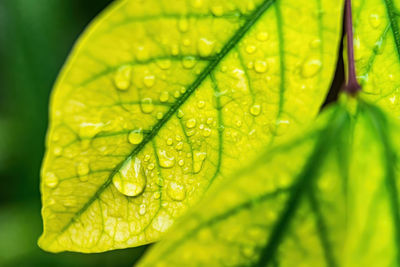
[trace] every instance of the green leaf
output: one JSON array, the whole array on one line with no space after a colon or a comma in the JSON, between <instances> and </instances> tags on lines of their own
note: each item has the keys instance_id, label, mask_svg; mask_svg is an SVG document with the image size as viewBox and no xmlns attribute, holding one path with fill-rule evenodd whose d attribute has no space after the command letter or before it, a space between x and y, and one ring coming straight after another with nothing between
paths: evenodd
<instances>
[{"instance_id":1,"label":"green leaf","mask_svg":"<svg viewBox=\"0 0 400 267\"><path fill-rule=\"evenodd\" d=\"M324 113L315 127L305 132L298 138L263 154L243 170L212 190L208 196L194 209L176 223L171 232L147 254L139 266L398 266L400 262L400 234L398 153L400 146L397 136L400 127L374 106L361 101L358 107L350 109L343 104L334 106Z\"/></svg>"},{"instance_id":2,"label":"green leaf","mask_svg":"<svg viewBox=\"0 0 400 267\"><path fill-rule=\"evenodd\" d=\"M141 245L155 241L192 205L198 201L212 184L236 171L241 164L255 156L265 145L274 143L285 133L290 132L316 115L332 80L341 28L342 1L255 0L198 0L192 1L133 0L117 2L98 18L81 37L62 72L53 92L50 110L50 126L46 145L47 150L42 169L42 192L44 232L38 243L43 249L53 252L65 251L97 252Z\"/></svg>"},{"instance_id":3,"label":"green leaf","mask_svg":"<svg viewBox=\"0 0 400 267\"><path fill-rule=\"evenodd\" d=\"M353 0L354 22L355 56L358 78L363 88L363 96L381 107L391 112L398 117L400 116L400 89L400 82L399 78L400 68L400 19L399 15L400 1L396 0Z\"/></svg>"}]
</instances>

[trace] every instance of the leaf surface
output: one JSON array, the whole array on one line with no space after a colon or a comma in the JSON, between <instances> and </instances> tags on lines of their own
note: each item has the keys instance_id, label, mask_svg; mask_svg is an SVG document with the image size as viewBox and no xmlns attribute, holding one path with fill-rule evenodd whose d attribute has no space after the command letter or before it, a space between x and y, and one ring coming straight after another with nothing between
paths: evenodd
<instances>
[{"instance_id":1,"label":"leaf surface","mask_svg":"<svg viewBox=\"0 0 400 267\"><path fill-rule=\"evenodd\" d=\"M243 170L212 191L199 205L180 220L159 244L155 245L138 266L398 266L400 242L398 154L400 144L396 136L400 127L374 106L362 102L355 112L342 105L333 107L322 116L314 129L307 131L298 138L263 154Z\"/></svg>"},{"instance_id":2,"label":"leaf surface","mask_svg":"<svg viewBox=\"0 0 400 267\"><path fill-rule=\"evenodd\" d=\"M275 143L279 136L296 128L316 115L331 81L339 43L342 1L320 0L306 1L288 0L192 1L132 0L117 2L93 22L77 44L61 74L53 92L50 111L50 125L47 141L47 151L42 170L42 192L44 232L38 243L43 249L54 252L65 251L97 252L140 245L156 241L187 208L195 203L212 184L231 174L244 162L256 155L264 145Z\"/></svg>"},{"instance_id":3,"label":"leaf surface","mask_svg":"<svg viewBox=\"0 0 400 267\"><path fill-rule=\"evenodd\" d=\"M396 0L355 0L353 3L353 9L355 41L355 54L356 66L358 78L363 88L364 97L391 112L398 117L400 116L400 81L399 77L400 71L400 19L399 15L400 1Z\"/></svg>"}]
</instances>

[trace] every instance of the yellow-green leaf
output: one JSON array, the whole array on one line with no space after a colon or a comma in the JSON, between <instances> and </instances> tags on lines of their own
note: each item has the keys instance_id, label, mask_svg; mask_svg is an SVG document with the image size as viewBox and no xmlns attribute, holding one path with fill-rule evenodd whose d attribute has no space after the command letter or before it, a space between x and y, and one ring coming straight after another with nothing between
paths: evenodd
<instances>
[{"instance_id":1,"label":"yellow-green leaf","mask_svg":"<svg viewBox=\"0 0 400 267\"><path fill-rule=\"evenodd\" d=\"M173 0L129 0L116 2L88 28L76 46L62 72L53 92L50 110L50 126L47 141L47 150L42 170L42 192L44 232L38 243L43 249L54 252L65 251L97 252L140 245L156 241L187 208L197 202L211 184L234 172L241 164L256 155L265 144L274 144L279 136L294 129L315 116L327 92L334 70L341 27L342 1L320 0L305 1L289 0Z\"/></svg>"},{"instance_id":2,"label":"yellow-green leaf","mask_svg":"<svg viewBox=\"0 0 400 267\"><path fill-rule=\"evenodd\" d=\"M400 1L396 0L353 0L354 17L355 49L355 55L357 74L363 89L364 97L395 114L398 118L400 115L400 81L399 77L400 73L400 19L399 15L400 5Z\"/></svg>"},{"instance_id":3,"label":"yellow-green leaf","mask_svg":"<svg viewBox=\"0 0 400 267\"><path fill-rule=\"evenodd\" d=\"M209 195L193 210L176 223L171 232L146 255L139 266L327 266L398 266L400 262L400 227L398 154L400 143L397 137L400 127L374 106L361 102L359 108L351 113L343 106L335 106L320 118L318 125L292 141L263 154L242 171L228 179L220 186L211 190Z\"/></svg>"}]
</instances>

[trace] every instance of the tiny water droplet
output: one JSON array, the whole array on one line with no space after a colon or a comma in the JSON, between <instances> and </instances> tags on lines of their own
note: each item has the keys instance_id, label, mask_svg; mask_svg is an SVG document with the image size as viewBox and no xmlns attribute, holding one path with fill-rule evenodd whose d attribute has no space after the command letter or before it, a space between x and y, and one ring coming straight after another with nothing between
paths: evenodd
<instances>
[{"instance_id":1,"label":"tiny water droplet","mask_svg":"<svg viewBox=\"0 0 400 267\"><path fill-rule=\"evenodd\" d=\"M197 119L192 118L188 120L187 120L186 124L187 128L188 128L190 129L195 127L197 123L196 120Z\"/></svg>"},{"instance_id":2,"label":"tiny water droplet","mask_svg":"<svg viewBox=\"0 0 400 267\"><path fill-rule=\"evenodd\" d=\"M44 182L46 186L50 188L54 188L58 186L59 181L58 177L53 173L51 172L49 172L45 174L44 178Z\"/></svg>"},{"instance_id":3,"label":"tiny water droplet","mask_svg":"<svg viewBox=\"0 0 400 267\"><path fill-rule=\"evenodd\" d=\"M178 165L182 167L184 164L185 163L183 159L182 159L178 161Z\"/></svg>"},{"instance_id":4,"label":"tiny water droplet","mask_svg":"<svg viewBox=\"0 0 400 267\"><path fill-rule=\"evenodd\" d=\"M268 67L266 62L261 60L256 60L254 64L254 68L257 73L263 73L267 71L267 67Z\"/></svg>"},{"instance_id":5,"label":"tiny water droplet","mask_svg":"<svg viewBox=\"0 0 400 267\"><path fill-rule=\"evenodd\" d=\"M179 151L183 149L183 142L178 142L180 143L177 143L175 147L177 151L178 150Z\"/></svg>"},{"instance_id":6,"label":"tiny water droplet","mask_svg":"<svg viewBox=\"0 0 400 267\"><path fill-rule=\"evenodd\" d=\"M153 170L155 167L154 163L150 163L148 166L148 170Z\"/></svg>"},{"instance_id":7,"label":"tiny water droplet","mask_svg":"<svg viewBox=\"0 0 400 267\"><path fill-rule=\"evenodd\" d=\"M210 128L205 128L203 132L203 136L205 137L209 137L210 136L212 131L211 130Z\"/></svg>"},{"instance_id":8,"label":"tiny water droplet","mask_svg":"<svg viewBox=\"0 0 400 267\"><path fill-rule=\"evenodd\" d=\"M304 78L310 78L314 76L320 71L322 64L322 62L318 59L309 59L311 60L307 60L303 65L301 73Z\"/></svg>"},{"instance_id":9,"label":"tiny water droplet","mask_svg":"<svg viewBox=\"0 0 400 267\"><path fill-rule=\"evenodd\" d=\"M160 199L161 195L161 193L159 192L155 192L153 196L154 196L154 199Z\"/></svg>"},{"instance_id":10,"label":"tiny water droplet","mask_svg":"<svg viewBox=\"0 0 400 267\"><path fill-rule=\"evenodd\" d=\"M169 92L167 91L163 91L160 95L160 102L167 102L169 98Z\"/></svg>"},{"instance_id":11,"label":"tiny water droplet","mask_svg":"<svg viewBox=\"0 0 400 267\"><path fill-rule=\"evenodd\" d=\"M130 132L128 136L128 139L130 143L136 145L142 142L144 137L141 129L137 129Z\"/></svg>"},{"instance_id":12,"label":"tiny water droplet","mask_svg":"<svg viewBox=\"0 0 400 267\"><path fill-rule=\"evenodd\" d=\"M114 175L113 179L113 183L117 190L123 194L132 197L140 195L143 192L146 185L146 179L143 174L141 170L141 160L136 157L135 160L129 159L125 162L119 171Z\"/></svg>"},{"instance_id":13,"label":"tiny water droplet","mask_svg":"<svg viewBox=\"0 0 400 267\"><path fill-rule=\"evenodd\" d=\"M377 14L371 14L369 18L370 25L374 28L378 28L381 24L382 21L379 15Z\"/></svg>"},{"instance_id":14,"label":"tiny water droplet","mask_svg":"<svg viewBox=\"0 0 400 267\"><path fill-rule=\"evenodd\" d=\"M167 144L167 145L171 146L173 143L173 139L172 138L168 138L166 142Z\"/></svg>"},{"instance_id":15,"label":"tiny water droplet","mask_svg":"<svg viewBox=\"0 0 400 267\"><path fill-rule=\"evenodd\" d=\"M148 88L150 88L154 86L155 82L155 76L153 75L148 75L144 77L143 80L144 85Z\"/></svg>"},{"instance_id":16,"label":"tiny water droplet","mask_svg":"<svg viewBox=\"0 0 400 267\"><path fill-rule=\"evenodd\" d=\"M270 35L266 32L259 32L257 35L256 39L260 41L264 41L268 40L269 36Z\"/></svg>"},{"instance_id":17,"label":"tiny water droplet","mask_svg":"<svg viewBox=\"0 0 400 267\"><path fill-rule=\"evenodd\" d=\"M184 117L184 113L180 108L177 113L177 117L179 118L183 118Z\"/></svg>"},{"instance_id":18,"label":"tiny water droplet","mask_svg":"<svg viewBox=\"0 0 400 267\"><path fill-rule=\"evenodd\" d=\"M199 100L197 104L198 108L200 108L201 109L205 107L205 101L201 100L200 101Z\"/></svg>"},{"instance_id":19,"label":"tiny water droplet","mask_svg":"<svg viewBox=\"0 0 400 267\"><path fill-rule=\"evenodd\" d=\"M208 55L212 54L214 47L214 42L211 41L205 38L201 38L198 42L198 51L200 55L200 56L205 57L210 56Z\"/></svg>"},{"instance_id":20,"label":"tiny water droplet","mask_svg":"<svg viewBox=\"0 0 400 267\"><path fill-rule=\"evenodd\" d=\"M189 28L189 24L187 18L181 18L178 22L178 29L182 32L187 32Z\"/></svg>"},{"instance_id":21,"label":"tiny water droplet","mask_svg":"<svg viewBox=\"0 0 400 267\"><path fill-rule=\"evenodd\" d=\"M186 195L186 191L184 186L175 182L171 182L168 187L167 193L170 198L176 201L182 201L185 199Z\"/></svg>"},{"instance_id":22,"label":"tiny water droplet","mask_svg":"<svg viewBox=\"0 0 400 267\"><path fill-rule=\"evenodd\" d=\"M144 214L145 216L146 210L146 205L144 204L142 204L140 205L139 214L143 216Z\"/></svg>"},{"instance_id":23,"label":"tiny water droplet","mask_svg":"<svg viewBox=\"0 0 400 267\"><path fill-rule=\"evenodd\" d=\"M255 104L251 106L250 109L250 113L254 116L258 116L261 112L261 106L259 104Z\"/></svg>"},{"instance_id":24,"label":"tiny water droplet","mask_svg":"<svg viewBox=\"0 0 400 267\"><path fill-rule=\"evenodd\" d=\"M144 158L144 161L147 162L150 160L151 156L148 154L146 154Z\"/></svg>"},{"instance_id":25,"label":"tiny water droplet","mask_svg":"<svg viewBox=\"0 0 400 267\"><path fill-rule=\"evenodd\" d=\"M90 170L88 163L84 162L80 162L77 166L77 171L78 175L82 178L83 177L87 177L88 174Z\"/></svg>"},{"instance_id":26,"label":"tiny water droplet","mask_svg":"<svg viewBox=\"0 0 400 267\"><path fill-rule=\"evenodd\" d=\"M182 62L182 66L186 69L191 69L195 66L196 62L195 58L193 57L188 56L188 57L183 58Z\"/></svg>"},{"instance_id":27,"label":"tiny water droplet","mask_svg":"<svg viewBox=\"0 0 400 267\"><path fill-rule=\"evenodd\" d=\"M59 146L55 146L57 147L54 147L53 152L55 156L60 156L62 154L63 150L63 148Z\"/></svg>"},{"instance_id":28,"label":"tiny water droplet","mask_svg":"<svg viewBox=\"0 0 400 267\"><path fill-rule=\"evenodd\" d=\"M162 70L166 70L170 68L171 66L171 60L167 59L163 60L161 60L157 62L157 64Z\"/></svg>"},{"instance_id":29,"label":"tiny water droplet","mask_svg":"<svg viewBox=\"0 0 400 267\"><path fill-rule=\"evenodd\" d=\"M222 16L224 12L224 8L220 5L215 5L211 7L211 10L212 14L218 17L218 16Z\"/></svg>"},{"instance_id":30,"label":"tiny water droplet","mask_svg":"<svg viewBox=\"0 0 400 267\"><path fill-rule=\"evenodd\" d=\"M194 173L199 173L201 170L203 166L203 164L206 158L207 154L204 152L196 152L195 154L194 152L193 159L194 160L193 167Z\"/></svg>"},{"instance_id":31,"label":"tiny water droplet","mask_svg":"<svg viewBox=\"0 0 400 267\"><path fill-rule=\"evenodd\" d=\"M156 115L157 119L160 120L163 118L163 113L162 112L158 112Z\"/></svg>"},{"instance_id":32,"label":"tiny water droplet","mask_svg":"<svg viewBox=\"0 0 400 267\"><path fill-rule=\"evenodd\" d=\"M315 39L310 42L310 47L316 49L314 48L318 48L321 44L321 40L319 39Z\"/></svg>"},{"instance_id":33,"label":"tiny water droplet","mask_svg":"<svg viewBox=\"0 0 400 267\"><path fill-rule=\"evenodd\" d=\"M256 51L257 47L253 45L249 45L246 47L246 51L248 54L252 54Z\"/></svg>"},{"instance_id":34,"label":"tiny water droplet","mask_svg":"<svg viewBox=\"0 0 400 267\"><path fill-rule=\"evenodd\" d=\"M164 150L159 150L158 152L159 162L161 167L164 168L172 168L175 164L175 157L167 155L167 152Z\"/></svg>"},{"instance_id":35,"label":"tiny water droplet","mask_svg":"<svg viewBox=\"0 0 400 267\"><path fill-rule=\"evenodd\" d=\"M152 99L150 98L145 98L141 100L141 108L144 113L151 113L154 109L154 104L152 103Z\"/></svg>"},{"instance_id":36,"label":"tiny water droplet","mask_svg":"<svg viewBox=\"0 0 400 267\"><path fill-rule=\"evenodd\" d=\"M130 87L131 83L132 70L130 66L126 65L119 67L115 74L114 79L114 83L117 89L122 90L122 91L126 90Z\"/></svg>"}]
</instances>

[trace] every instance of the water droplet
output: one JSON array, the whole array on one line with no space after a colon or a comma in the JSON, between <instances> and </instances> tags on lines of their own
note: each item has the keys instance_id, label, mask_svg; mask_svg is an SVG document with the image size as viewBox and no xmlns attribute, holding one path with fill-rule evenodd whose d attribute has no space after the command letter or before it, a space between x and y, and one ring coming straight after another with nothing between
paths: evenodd
<instances>
[{"instance_id":1,"label":"water droplet","mask_svg":"<svg viewBox=\"0 0 400 267\"><path fill-rule=\"evenodd\" d=\"M146 205L144 204L142 204L140 205L139 214L143 216L144 214L145 216L146 210Z\"/></svg>"},{"instance_id":2,"label":"water droplet","mask_svg":"<svg viewBox=\"0 0 400 267\"><path fill-rule=\"evenodd\" d=\"M148 75L144 77L143 80L144 85L148 88L150 88L154 86L155 82L155 76L153 75Z\"/></svg>"},{"instance_id":3,"label":"water droplet","mask_svg":"<svg viewBox=\"0 0 400 267\"><path fill-rule=\"evenodd\" d=\"M152 103L152 99L150 98L145 98L141 100L141 108L144 113L151 113L154 109L154 104Z\"/></svg>"},{"instance_id":4,"label":"water droplet","mask_svg":"<svg viewBox=\"0 0 400 267\"><path fill-rule=\"evenodd\" d=\"M196 62L195 58L193 57L188 56L188 57L183 58L182 62L182 66L186 69L191 69L195 66Z\"/></svg>"},{"instance_id":5,"label":"water droplet","mask_svg":"<svg viewBox=\"0 0 400 267\"><path fill-rule=\"evenodd\" d=\"M167 59L163 60L161 60L157 62L157 64L161 69L166 70L170 68L171 66L171 60Z\"/></svg>"},{"instance_id":6,"label":"water droplet","mask_svg":"<svg viewBox=\"0 0 400 267\"><path fill-rule=\"evenodd\" d=\"M178 150L179 151L183 149L183 142L178 142L180 143L177 143L175 147L177 151Z\"/></svg>"},{"instance_id":7,"label":"water droplet","mask_svg":"<svg viewBox=\"0 0 400 267\"><path fill-rule=\"evenodd\" d=\"M214 42L211 41L207 39L203 38L201 38L198 42L198 51L200 55L200 56L205 57L210 56L208 55L212 54L214 47Z\"/></svg>"},{"instance_id":8,"label":"water droplet","mask_svg":"<svg viewBox=\"0 0 400 267\"><path fill-rule=\"evenodd\" d=\"M160 199L161 195L161 193L159 192L155 192L154 195L154 199Z\"/></svg>"},{"instance_id":9,"label":"water droplet","mask_svg":"<svg viewBox=\"0 0 400 267\"><path fill-rule=\"evenodd\" d=\"M222 16L224 12L224 8L220 5L215 5L211 7L211 10L212 14L218 17L218 16Z\"/></svg>"},{"instance_id":10,"label":"water droplet","mask_svg":"<svg viewBox=\"0 0 400 267\"><path fill-rule=\"evenodd\" d=\"M175 164L175 157L167 155L167 152L164 150L159 150L158 152L159 162L161 167L166 168L172 168Z\"/></svg>"},{"instance_id":11,"label":"water droplet","mask_svg":"<svg viewBox=\"0 0 400 267\"><path fill-rule=\"evenodd\" d=\"M46 186L50 188L54 188L58 185L59 181L58 177L53 173L51 172L49 172L45 174L44 178L44 182Z\"/></svg>"},{"instance_id":12,"label":"water droplet","mask_svg":"<svg viewBox=\"0 0 400 267\"><path fill-rule=\"evenodd\" d=\"M205 137L209 137L211 134L211 129L209 128L205 128L203 132L203 136Z\"/></svg>"},{"instance_id":13,"label":"water droplet","mask_svg":"<svg viewBox=\"0 0 400 267\"><path fill-rule=\"evenodd\" d=\"M313 48L318 48L321 44L321 40L319 39L314 39L314 40L310 42L310 47Z\"/></svg>"},{"instance_id":14,"label":"water droplet","mask_svg":"<svg viewBox=\"0 0 400 267\"><path fill-rule=\"evenodd\" d=\"M172 138L168 138L166 142L167 144L167 145L171 146L173 143L173 139Z\"/></svg>"},{"instance_id":15,"label":"water droplet","mask_svg":"<svg viewBox=\"0 0 400 267\"><path fill-rule=\"evenodd\" d=\"M205 107L205 101L201 100L200 101L199 100L197 104L198 108L200 108L201 109Z\"/></svg>"},{"instance_id":16,"label":"water droplet","mask_svg":"<svg viewBox=\"0 0 400 267\"><path fill-rule=\"evenodd\" d=\"M179 91L175 91L174 94L174 95L175 98L179 98L180 94L180 92Z\"/></svg>"},{"instance_id":17,"label":"water droplet","mask_svg":"<svg viewBox=\"0 0 400 267\"><path fill-rule=\"evenodd\" d=\"M269 36L270 35L266 32L259 32L257 35L256 39L260 41L264 41L268 40Z\"/></svg>"},{"instance_id":18,"label":"water droplet","mask_svg":"<svg viewBox=\"0 0 400 267\"><path fill-rule=\"evenodd\" d=\"M146 154L144 158L144 161L147 162L150 160L151 156L148 154Z\"/></svg>"},{"instance_id":19,"label":"water droplet","mask_svg":"<svg viewBox=\"0 0 400 267\"><path fill-rule=\"evenodd\" d=\"M187 18L181 18L178 22L178 29L182 32L187 32L189 28L189 24Z\"/></svg>"},{"instance_id":20,"label":"water droplet","mask_svg":"<svg viewBox=\"0 0 400 267\"><path fill-rule=\"evenodd\" d=\"M137 129L130 132L128 136L128 139L130 143L136 145L142 142L144 137L141 129Z\"/></svg>"},{"instance_id":21,"label":"water droplet","mask_svg":"<svg viewBox=\"0 0 400 267\"><path fill-rule=\"evenodd\" d=\"M206 123L208 124L206 125L212 125L213 123L213 118L209 117L211 118L208 118Z\"/></svg>"},{"instance_id":22,"label":"water droplet","mask_svg":"<svg viewBox=\"0 0 400 267\"><path fill-rule=\"evenodd\" d=\"M305 78L310 78L314 76L320 71L322 64L322 62L318 59L310 59L305 62L302 68L302 76Z\"/></svg>"},{"instance_id":23,"label":"water droplet","mask_svg":"<svg viewBox=\"0 0 400 267\"><path fill-rule=\"evenodd\" d=\"M132 197L140 195L143 192L146 185L146 179L143 174L141 170L141 161L139 158L135 158L135 161L130 158L125 162L119 171L114 175L113 179L113 183L117 190L123 194Z\"/></svg>"},{"instance_id":24,"label":"water droplet","mask_svg":"<svg viewBox=\"0 0 400 267\"><path fill-rule=\"evenodd\" d=\"M63 148L59 146L55 146L57 147L54 147L53 152L55 156L60 156L62 154Z\"/></svg>"},{"instance_id":25,"label":"water droplet","mask_svg":"<svg viewBox=\"0 0 400 267\"><path fill-rule=\"evenodd\" d=\"M179 118L183 118L184 114L182 110L180 108L177 113L177 117Z\"/></svg>"},{"instance_id":26,"label":"water droplet","mask_svg":"<svg viewBox=\"0 0 400 267\"><path fill-rule=\"evenodd\" d=\"M78 175L82 178L83 177L87 177L88 174L90 170L88 163L84 162L80 162L77 166L77 171Z\"/></svg>"},{"instance_id":27,"label":"water droplet","mask_svg":"<svg viewBox=\"0 0 400 267\"><path fill-rule=\"evenodd\" d=\"M114 79L114 83L117 89L122 90L126 90L130 87L131 83L132 70L130 66L126 65L119 67L115 74Z\"/></svg>"},{"instance_id":28,"label":"water droplet","mask_svg":"<svg viewBox=\"0 0 400 267\"><path fill-rule=\"evenodd\" d=\"M182 167L185 163L183 159L182 159L178 161L178 165Z\"/></svg>"},{"instance_id":29,"label":"water droplet","mask_svg":"<svg viewBox=\"0 0 400 267\"><path fill-rule=\"evenodd\" d=\"M381 19L379 15L377 14L371 14L369 18L369 21L372 27L374 28L378 28L381 24Z\"/></svg>"},{"instance_id":30,"label":"water droplet","mask_svg":"<svg viewBox=\"0 0 400 267\"><path fill-rule=\"evenodd\" d=\"M255 60L254 67L255 71L259 73L263 73L267 71L267 67L268 67L266 62L261 60L257 60L256 62Z\"/></svg>"},{"instance_id":31,"label":"water droplet","mask_svg":"<svg viewBox=\"0 0 400 267\"><path fill-rule=\"evenodd\" d=\"M175 56L179 54L179 46L175 44L171 46L171 54Z\"/></svg>"},{"instance_id":32,"label":"water droplet","mask_svg":"<svg viewBox=\"0 0 400 267\"><path fill-rule=\"evenodd\" d=\"M169 92L167 91L165 91L160 94L160 98L159 98L161 102L167 102L169 98Z\"/></svg>"},{"instance_id":33,"label":"water droplet","mask_svg":"<svg viewBox=\"0 0 400 267\"><path fill-rule=\"evenodd\" d=\"M158 112L156 115L157 119L160 120L163 118L163 113L162 112Z\"/></svg>"},{"instance_id":34,"label":"water droplet","mask_svg":"<svg viewBox=\"0 0 400 267\"><path fill-rule=\"evenodd\" d=\"M148 51L145 46L140 46L136 49L138 49L136 53L136 57L138 61L144 61L148 60L150 56Z\"/></svg>"},{"instance_id":35,"label":"water droplet","mask_svg":"<svg viewBox=\"0 0 400 267\"><path fill-rule=\"evenodd\" d=\"M190 129L195 127L197 122L196 123L196 119L192 118L192 119L187 120L186 124L187 128L188 128Z\"/></svg>"},{"instance_id":36,"label":"water droplet","mask_svg":"<svg viewBox=\"0 0 400 267\"><path fill-rule=\"evenodd\" d=\"M254 116L258 116L261 112L261 106L259 104L255 104L251 106L250 109L250 113Z\"/></svg>"},{"instance_id":37,"label":"water droplet","mask_svg":"<svg viewBox=\"0 0 400 267\"><path fill-rule=\"evenodd\" d=\"M189 46L191 44L191 40L189 38L185 38L182 43L183 43L184 46Z\"/></svg>"},{"instance_id":38,"label":"water droplet","mask_svg":"<svg viewBox=\"0 0 400 267\"><path fill-rule=\"evenodd\" d=\"M249 45L246 47L246 51L248 54L252 54L256 51L257 47L253 45Z\"/></svg>"},{"instance_id":39,"label":"water droplet","mask_svg":"<svg viewBox=\"0 0 400 267\"><path fill-rule=\"evenodd\" d=\"M199 173L201 170L203 166L203 164L206 158L207 154L204 152L196 152L195 154L194 152L193 159L194 160L193 167L194 173Z\"/></svg>"},{"instance_id":40,"label":"water droplet","mask_svg":"<svg viewBox=\"0 0 400 267\"><path fill-rule=\"evenodd\" d=\"M155 167L154 163L150 163L148 166L148 170L153 170Z\"/></svg>"},{"instance_id":41,"label":"water droplet","mask_svg":"<svg viewBox=\"0 0 400 267\"><path fill-rule=\"evenodd\" d=\"M185 199L186 195L186 191L184 186L175 182L171 182L168 187L167 193L168 195L172 199L176 201L182 201Z\"/></svg>"}]
</instances>

